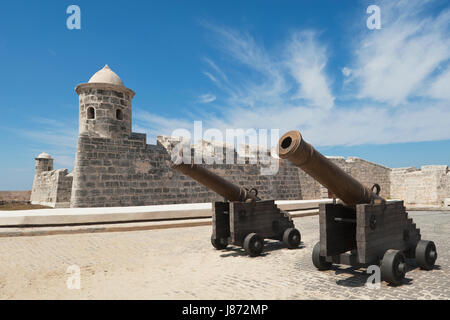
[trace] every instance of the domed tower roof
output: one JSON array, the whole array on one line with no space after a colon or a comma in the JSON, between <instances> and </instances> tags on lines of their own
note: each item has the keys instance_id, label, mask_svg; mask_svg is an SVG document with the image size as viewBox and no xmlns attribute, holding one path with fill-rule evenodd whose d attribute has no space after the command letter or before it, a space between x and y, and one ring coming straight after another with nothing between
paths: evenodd
<instances>
[{"instance_id":1,"label":"domed tower roof","mask_svg":"<svg viewBox=\"0 0 450 320\"><path fill-rule=\"evenodd\" d=\"M133 90L125 87L122 81L117 74L110 69L108 65L105 65L102 69L96 72L90 79L87 83L80 84L75 87L75 91L79 94L85 89L95 89L110 90L114 90L128 94L132 99L135 94Z\"/></svg>"},{"instance_id":2,"label":"domed tower roof","mask_svg":"<svg viewBox=\"0 0 450 320\"><path fill-rule=\"evenodd\" d=\"M100 70L93 75L88 82L89 83L102 83L118 85L123 86L123 83L119 76L114 72L110 69L108 65L105 65L103 69Z\"/></svg>"},{"instance_id":3,"label":"domed tower roof","mask_svg":"<svg viewBox=\"0 0 450 320\"><path fill-rule=\"evenodd\" d=\"M44 152L42 152L42 153L38 155L36 159L52 159L52 158L48 153Z\"/></svg>"}]
</instances>

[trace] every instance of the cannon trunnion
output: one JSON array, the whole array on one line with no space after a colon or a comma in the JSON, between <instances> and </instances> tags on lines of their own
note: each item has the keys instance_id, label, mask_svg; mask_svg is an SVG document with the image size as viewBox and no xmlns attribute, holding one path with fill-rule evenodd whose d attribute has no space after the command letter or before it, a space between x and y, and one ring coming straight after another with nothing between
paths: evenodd
<instances>
[{"instance_id":1,"label":"cannon trunnion","mask_svg":"<svg viewBox=\"0 0 450 320\"><path fill-rule=\"evenodd\" d=\"M402 284L407 270L406 258L415 258L417 265L421 268L427 270L433 269L437 256L436 245L431 241L421 240L420 230L406 212L403 201L387 201L379 196L380 188L377 184L371 190L361 184L317 151L309 144L305 142L298 131L290 131L281 138L279 144L279 152L280 158L287 159L318 181L342 201L339 203L321 204L319 208L320 240L313 248L312 259L313 263L318 270L329 270L333 263L362 267L366 267L370 265L379 265L382 280L395 285Z\"/></svg>"},{"instance_id":2,"label":"cannon trunnion","mask_svg":"<svg viewBox=\"0 0 450 320\"><path fill-rule=\"evenodd\" d=\"M213 202L212 222L212 231L211 242L214 248L219 249L225 249L229 244L243 247L250 256L258 256L263 252L264 246L264 239L271 239L283 241L288 248L294 248L298 247L301 241L301 235L299 231L295 229L294 224L289 214L279 209L273 200L261 200L257 195L257 189L251 189L249 190L234 184L199 165L182 163L172 165L172 168L177 170L188 176L224 197L226 201L217 201Z\"/></svg>"}]
</instances>

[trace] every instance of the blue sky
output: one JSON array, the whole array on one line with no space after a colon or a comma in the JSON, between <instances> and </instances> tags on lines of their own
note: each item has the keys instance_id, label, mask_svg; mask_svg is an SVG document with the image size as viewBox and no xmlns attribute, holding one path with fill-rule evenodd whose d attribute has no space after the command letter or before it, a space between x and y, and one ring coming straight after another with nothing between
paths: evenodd
<instances>
[{"instance_id":1,"label":"blue sky","mask_svg":"<svg viewBox=\"0 0 450 320\"><path fill-rule=\"evenodd\" d=\"M429 164L450 164L450 6L447 0L425 1L183 1L15 1L4 2L0 7L0 138L2 144L0 162L0 190L30 189L34 172L34 157L44 150L55 158L55 168L73 168L78 126L78 100L74 88L77 84L87 82L90 76L107 64L121 77L125 85L137 92L133 101L134 131L147 132L149 143L154 143L156 134L169 134L176 128L192 129L194 120L202 120L205 128L279 128L281 133L291 129L300 129L306 139L327 155L356 156L391 167L418 166ZM68 30L66 9L71 3L81 7L81 30ZM369 30L366 25L368 5L377 4L381 10L381 30Z\"/></svg>"}]
</instances>

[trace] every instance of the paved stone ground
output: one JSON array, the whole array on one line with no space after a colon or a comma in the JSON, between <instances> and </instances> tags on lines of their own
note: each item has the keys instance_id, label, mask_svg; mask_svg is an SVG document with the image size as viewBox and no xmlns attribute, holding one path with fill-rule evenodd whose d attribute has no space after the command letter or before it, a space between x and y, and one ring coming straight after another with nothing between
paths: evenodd
<instances>
[{"instance_id":1,"label":"paved stone ground","mask_svg":"<svg viewBox=\"0 0 450 320\"><path fill-rule=\"evenodd\" d=\"M423 239L435 240L439 255L435 270L423 271L416 268L408 273L404 286L392 287L383 283L380 289L370 289L364 286L367 276L364 269L356 270L343 266L338 266L329 271L321 272L314 268L311 261L311 249L318 240L318 216L295 219L296 226L301 229L304 243L302 248L291 250L285 249L278 242L270 241L266 244L266 256L251 258L245 255L242 249L232 247L221 251L213 250L209 242L211 226L128 232L0 238L0 299L7 299L182 299L450 299L450 213L436 212L411 212L410 215L421 229ZM68 290L66 283L69 275L65 272L70 265L78 265L81 269L81 290Z\"/></svg>"}]
</instances>

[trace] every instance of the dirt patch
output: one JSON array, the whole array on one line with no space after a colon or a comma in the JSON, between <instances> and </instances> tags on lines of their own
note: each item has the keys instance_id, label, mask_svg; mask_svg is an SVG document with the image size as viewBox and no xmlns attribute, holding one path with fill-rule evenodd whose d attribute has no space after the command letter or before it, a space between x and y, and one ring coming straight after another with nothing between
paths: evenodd
<instances>
[{"instance_id":1,"label":"dirt patch","mask_svg":"<svg viewBox=\"0 0 450 320\"><path fill-rule=\"evenodd\" d=\"M41 209L48 209L52 207L50 207L39 205L35 205L27 203L14 203L8 202L3 204L0 203L0 211L18 210L22 210Z\"/></svg>"},{"instance_id":2,"label":"dirt patch","mask_svg":"<svg viewBox=\"0 0 450 320\"><path fill-rule=\"evenodd\" d=\"M0 200L3 200L8 202L11 201L30 201L31 191L29 190L25 191L0 191Z\"/></svg>"}]
</instances>

